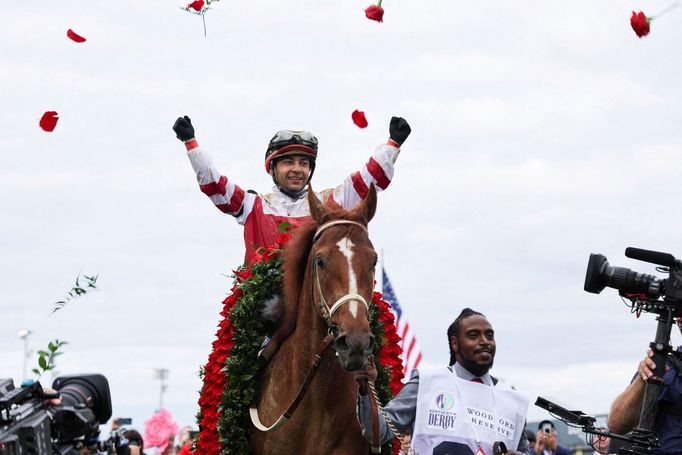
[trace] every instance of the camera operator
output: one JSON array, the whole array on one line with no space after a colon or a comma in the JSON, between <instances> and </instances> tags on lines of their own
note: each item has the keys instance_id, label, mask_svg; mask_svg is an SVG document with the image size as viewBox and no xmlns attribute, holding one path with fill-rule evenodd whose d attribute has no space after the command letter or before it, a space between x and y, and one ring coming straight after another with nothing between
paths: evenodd
<instances>
[{"instance_id":1,"label":"camera operator","mask_svg":"<svg viewBox=\"0 0 682 455\"><path fill-rule=\"evenodd\" d=\"M655 377L655 364L652 358L653 352L649 350L646 357L639 364L638 370L630 384L613 402L608 420L609 429L613 432L620 434L628 433L638 424L643 402L646 381L652 379L662 381L662 387L658 400L658 411L655 422L654 432L661 445L655 453L682 453L682 366L680 361L671 356L667 359L665 372L663 378ZM682 318L676 318L675 321L682 334ZM679 353L681 347L677 347Z\"/></svg>"},{"instance_id":2,"label":"camera operator","mask_svg":"<svg viewBox=\"0 0 682 455\"><path fill-rule=\"evenodd\" d=\"M568 449L558 445L556 428L552 422L548 420L544 420L538 425L538 429L535 447L529 451L529 455L571 455L571 451Z\"/></svg>"}]
</instances>

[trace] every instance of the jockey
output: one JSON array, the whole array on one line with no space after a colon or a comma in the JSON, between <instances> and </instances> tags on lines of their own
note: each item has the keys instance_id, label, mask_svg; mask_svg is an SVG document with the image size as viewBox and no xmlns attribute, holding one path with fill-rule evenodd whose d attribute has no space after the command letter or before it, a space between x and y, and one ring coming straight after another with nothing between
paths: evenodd
<instances>
[{"instance_id":1,"label":"jockey","mask_svg":"<svg viewBox=\"0 0 682 455\"><path fill-rule=\"evenodd\" d=\"M310 211L305 194L315 168L318 149L318 142L315 136L306 131L281 130L270 140L265 155L265 169L272 177L274 185L271 193L260 195L250 190L245 192L242 188L218 172L210 157L198 144L190 118L186 116L177 119L173 127L178 139L184 142L190 162L196 174L200 188L222 212L234 216L237 222L244 226L245 262L250 263L257 248L273 244L278 239L280 223L288 221L293 229L310 218ZM332 201L347 210L352 209L367 195L369 188L373 182L378 192L387 188L393 176L395 162L399 154L401 146L411 132L410 126L402 117L392 117L389 127L390 138L387 143L379 145L372 156L362 169L353 173L339 186L316 193L322 202Z\"/></svg>"}]
</instances>

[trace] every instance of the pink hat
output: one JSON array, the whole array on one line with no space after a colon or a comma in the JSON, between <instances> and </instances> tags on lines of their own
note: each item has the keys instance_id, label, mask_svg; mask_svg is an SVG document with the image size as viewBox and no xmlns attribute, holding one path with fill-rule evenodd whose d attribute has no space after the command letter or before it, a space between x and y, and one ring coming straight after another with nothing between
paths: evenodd
<instances>
[{"instance_id":1,"label":"pink hat","mask_svg":"<svg viewBox=\"0 0 682 455\"><path fill-rule=\"evenodd\" d=\"M144 435L145 447L158 447L160 452L164 451L171 442L173 437L179 433L179 428L168 411L164 409L162 409L151 417L151 418L144 422Z\"/></svg>"}]
</instances>

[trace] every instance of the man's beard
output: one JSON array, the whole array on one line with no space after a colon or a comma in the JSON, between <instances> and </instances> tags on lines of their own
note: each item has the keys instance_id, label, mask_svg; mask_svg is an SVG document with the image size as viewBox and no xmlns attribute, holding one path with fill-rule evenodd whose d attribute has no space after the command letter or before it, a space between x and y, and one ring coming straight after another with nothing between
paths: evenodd
<instances>
[{"instance_id":1,"label":"man's beard","mask_svg":"<svg viewBox=\"0 0 682 455\"><path fill-rule=\"evenodd\" d=\"M465 357L459 349L458 353L461 360L461 365L467 370L474 375L478 377L482 376L487 373L492 366L493 366L494 356L491 358L490 362L484 365L478 364L473 360Z\"/></svg>"}]
</instances>

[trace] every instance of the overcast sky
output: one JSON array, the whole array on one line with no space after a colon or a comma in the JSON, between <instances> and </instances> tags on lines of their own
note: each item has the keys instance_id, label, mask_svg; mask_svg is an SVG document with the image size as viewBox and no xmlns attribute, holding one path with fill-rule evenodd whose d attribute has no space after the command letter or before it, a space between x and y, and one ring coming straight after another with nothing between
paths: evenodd
<instances>
[{"instance_id":1,"label":"overcast sky","mask_svg":"<svg viewBox=\"0 0 682 455\"><path fill-rule=\"evenodd\" d=\"M198 139L222 172L245 188L268 192L272 182L262 167L266 143L279 128L311 130L321 146L314 185L318 189L334 186L365 162L375 146L386 140L391 115L406 117L414 130L402 149L392 184L381 196L370 232L423 351L426 367L447 364L446 328L465 305L486 313L496 330L499 348L493 372L530 398L550 396L590 413L606 413L614 396L625 387L656 331L653 315L632 316L613 289L596 296L582 290L589 252L605 253L611 263L654 274L654 266L624 258L627 245L665 251L681 257L682 63L682 7L653 21L651 35L639 40L628 25L632 9L652 15L670 5L668 1L575 0L570 2L385 0L385 23L365 19L366 0L222 0L206 16L207 38L200 19L177 8L184 3L165 0L65 1L55 2L6 2L0 9L2 61L0 68L0 150L0 241L1 377L21 377L23 345L16 332L29 327L31 350L44 348L55 337L69 342L58 364L61 373L101 372L110 380L115 415L132 417L138 429L159 405L159 386L152 376L154 367L170 370L165 403L180 425L194 424L200 367L208 356L231 272L243 258L242 230L231 218L215 209L199 189L183 148L170 128L179 114L192 117ZM51 315L53 304L65 296L79 272L99 275L98 288ZM39 116L52 109L61 117L53 134L38 128ZM350 120L354 109L364 110L370 126L359 130ZM80 45L66 38L69 27L88 39ZM547 413L531 405L529 420L545 417Z\"/></svg>"}]
</instances>

